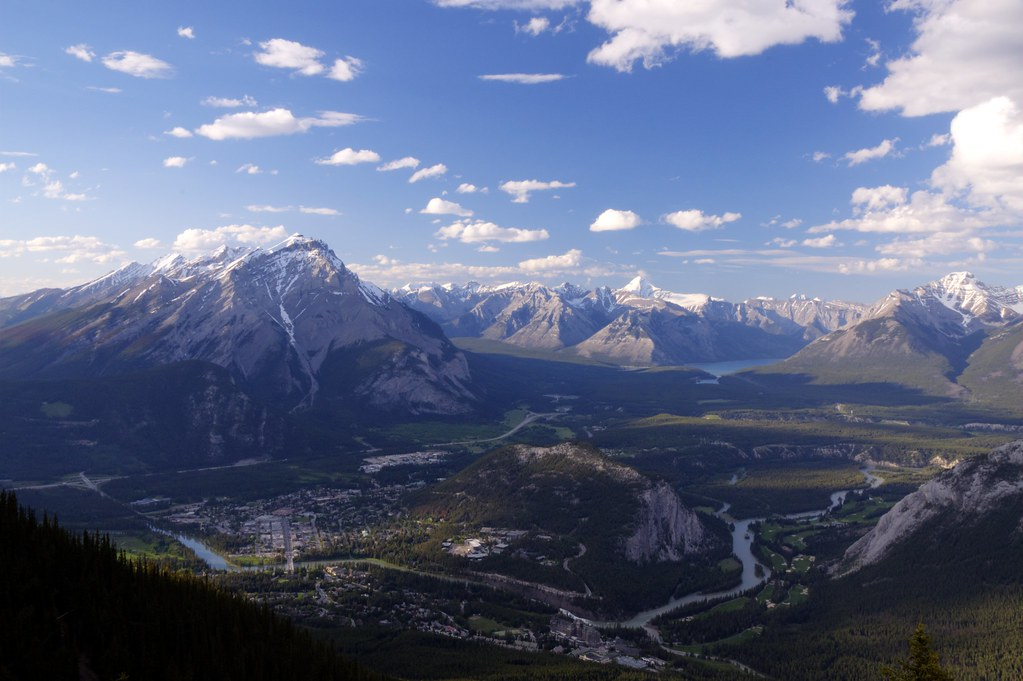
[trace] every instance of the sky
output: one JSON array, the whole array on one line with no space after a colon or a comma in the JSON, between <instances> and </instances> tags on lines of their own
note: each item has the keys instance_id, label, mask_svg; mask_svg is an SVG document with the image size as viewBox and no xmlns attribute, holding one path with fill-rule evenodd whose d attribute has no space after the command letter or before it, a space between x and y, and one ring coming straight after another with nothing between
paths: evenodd
<instances>
[{"instance_id":1,"label":"sky","mask_svg":"<svg viewBox=\"0 0 1023 681\"><path fill-rule=\"evenodd\" d=\"M0 30L0 296L79 284L131 261L148 262L174 251L195 256L225 244L269 247L295 232L324 240L360 277L386 288L412 283L536 281L619 287L640 274L662 288L737 300L797 293L864 302L965 269L991 284L1023 285L1023 4L1017 0L699 0L356 0L235 3L5 0Z\"/></svg>"}]
</instances>

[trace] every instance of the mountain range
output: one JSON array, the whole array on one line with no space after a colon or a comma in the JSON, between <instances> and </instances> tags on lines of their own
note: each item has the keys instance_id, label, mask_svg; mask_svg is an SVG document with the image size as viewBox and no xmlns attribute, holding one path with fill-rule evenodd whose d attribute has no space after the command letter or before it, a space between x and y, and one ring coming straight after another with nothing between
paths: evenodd
<instances>
[{"instance_id":1,"label":"mountain range","mask_svg":"<svg viewBox=\"0 0 1023 681\"><path fill-rule=\"evenodd\" d=\"M860 319L866 306L797 296L786 299L757 298L735 303L702 294L681 294L661 289L638 276L621 289L601 287L590 290L568 283L553 287L533 282L486 286L477 283L411 286L391 291L393 296L436 321L450 337L474 337L616 364L650 366L762 358L785 358L818 337Z\"/></svg>"},{"instance_id":2,"label":"mountain range","mask_svg":"<svg viewBox=\"0 0 1023 681\"><path fill-rule=\"evenodd\" d=\"M969 272L957 272L911 290L896 290L867 309L859 320L823 336L778 365L760 370L765 373L805 374L819 383L898 383L934 396L968 398L997 402L1018 391L1023 370L1023 287L1007 288L985 285Z\"/></svg>"},{"instance_id":3,"label":"mountain range","mask_svg":"<svg viewBox=\"0 0 1023 681\"><path fill-rule=\"evenodd\" d=\"M7 379L101 377L196 360L224 368L246 394L293 411L324 401L344 400L407 413L461 413L470 410L475 397L465 357L432 322L351 273L323 242L296 236L270 249L222 248L208 255L190 259L175 254L146 265L130 264L95 281L66 290L44 290L0 301L0 376Z\"/></svg>"}]
</instances>

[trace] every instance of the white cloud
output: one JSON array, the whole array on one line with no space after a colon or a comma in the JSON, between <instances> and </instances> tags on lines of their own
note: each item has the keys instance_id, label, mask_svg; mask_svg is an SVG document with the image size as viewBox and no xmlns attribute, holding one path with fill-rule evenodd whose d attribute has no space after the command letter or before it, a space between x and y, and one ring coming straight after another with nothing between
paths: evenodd
<instances>
[{"instance_id":1,"label":"white cloud","mask_svg":"<svg viewBox=\"0 0 1023 681\"><path fill-rule=\"evenodd\" d=\"M135 248L144 249L156 249L162 247L162 242L155 238L145 238L137 241L133 244Z\"/></svg>"},{"instance_id":2,"label":"white cloud","mask_svg":"<svg viewBox=\"0 0 1023 681\"><path fill-rule=\"evenodd\" d=\"M572 188L576 186L575 182L552 181L548 182L535 180L520 180L518 181L507 181L502 183L499 187L501 190L513 196L513 202L518 203L528 203L531 192L565 188Z\"/></svg>"},{"instance_id":3,"label":"white cloud","mask_svg":"<svg viewBox=\"0 0 1023 681\"><path fill-rule=\"evenodd\" d=\"M193 136L192 132L180 126L177 126L162 134L178 138L190 138Z\"/></svg>"},{"instance_id":4,"label":"white cloud","mask_svg":"<svg viewBox=\"0 0 1023 681\"><path fill-rule=\"evenodd\" d=\"M375 163L380 161L380 155L371 150L357 150L350 148L346 148L337 151L329 157L315 160L316 163L322 165L355 165L363 163Z\"/></svg>"},{"instance_id":5,"label":"white cloud","mask_svg":"<svg viewBox=\"0 0 1023 681\"><path fill-rule=\"evenodd\" d=\"M930 148L949 145L951 142L951 134L936 134L938 133L932 135L930 139L924 144L924 148Z\"/></svg>"},{"instance_id":6,"label":"white cloud","mask_svg":"<svg viewBox=\"0 0 1023 681\"><path fill-rule=\"evenodd\" d=\"M103 57L102 63L109 69L127 74L135 77L147 79L158 78L170 78L173 74L173 68L170 64L150 55L131 51L115 51Z\"/></svg>"},{"instance_id":7,"label":"white cloud","mask_svg":"<svg viewBox=\"0 0 1023 681\"><path fill-rule=\"evenodd\" d=\"M564 74L550 73L508 73L506 74L492 74L480 75L479 79L486 81L494 81L530 85L559 81L566 78Z\"/></svg>"},{"instance_id":8,"label":"white cloud","mask_svg":"<svg viewBox=\"0 0 1023 681\"><path fill-rule=\"evenodd\" d=\"M888 74L883 83L864 89L859 106L866 110L899 109L904 116L916 116L967 109L997 96L1007 96L1018 102L1023 101L1023 79L1019 78L1020 56L1023 52L1023 6L1016 0L897 0L890 5L890 10L904 10L914 14L913 22L917 35L909 54L886 63Z\"/></svg>"},{"instance_id":9,"label":"white cloud","mask_svg":"<svg viewBox=\"0 0 1023 681\"><path fill-rule=\"evenodd\" d=\"M123 92L122 88L110 87L86 86L86 89L93 91L100 92L108 94L119 94Z\"/></svg>"},{"instance_id":10,"label":"white cloud","mask_svg":"<svg viewBox=\"0 0 1023 681\"><path fill-rule=\"evenodd\" d=\"M7 157L34 157L39 155L32 152L16 151L0 151L0 156Z\"/></svg>"},{"instance_id":11,"label":"white cloud","mask_svg":"<svg viewBox=\"0 0 1023 681\"><path fill-rule=\"evenodd\" d=\"M235 170L236 173L243 173L251 175L257 175L262 173L261 169L258 165L250 163L245 163Z\"/></svg>"},{"instance_id":12,"label":"white cloud","mask_svg":"<svg viewBox=\"0 0 1023 681\"><path fill-rule=\"evenodd\" d=\"M741 218L741 213L727 212L721 216L704 214L701 210L692 209L669 213L662 217L662 221L679 229L693 232L719 228L725 224L737 221Z\"/></svg>"},{"instance_id":13,"label":"white cloud","mask_svg":"<svg viewBox=\"0 0 1023 681\"><path fill-rule=\"evenodd\" d=\"M439 7L464 8L472 8L490 10L542 10L546 9L555 10L569 7L580 4L583 0L433 0Z\"/></svg>"},{"instance_id":14,"label":"white cloud","mask_svg":"<svg viewBox=\"0 0 1023 681\"><path fill-rule=\"evenodd\" d=\"M829 248L835 246L837 243L837 239L833 233L825 236L816 238L807 238L802 241L802 245L811 248Z\"/></svg>"},{"instance_id":15,"label":"white cloud","mask_svg":"<svg viewBox=\"0 0 1023 681\"><path fill-rule=\"evenodd\" d=\"M66 53L76 58L86 62L92 62L96 55L87 44L82 43L67 47L65 50Z\"/></svg>"},{"instance_id":16,"label":"white cloud","mask_svg":"<svg viewBox=\"0 0 1023 681\"><path fill-rule=\"evenodd\" d=\"M871 148L865 148L845 153L843 158L846 159L850 167L858 165L876 159L883 158L895 151L895 144L898 140L898 138L884 140L876 146Z\"/></svg>"},{"instance_id":17,"label":"white cloud","mask_svg":"<svg viewBox=\"0 0 1023 681\"><path fill-rule=\"evenodd\" d=\"M861 187L854 190L851 199L851 204L859 210L878 211L905 204L908 198L908 189L887 185L871 188Z\"/></svg>"},{"instance_id":18,"label":"white cloud","mask_svg":"<svg viewBox=\"0 0 1023 681\"><path fill-rule=\"evenodd\" d=\"M951 130L953 149L948 162L932 172L932 185L951 193L967 192L971 204L994 208L1006 208L1023 217L1023 114L1017 104L1005 97L998 97L960 112L952 121Z\"/></svg>"},{"instance_id":19,"label":"white cloud","mask_svg":"<svg viewBox=\"0 0 1023 681\"><path fill-rule=\"evenodd\" d=\"M333 208L321 207L313 207L299 206L299 212L305 214L324 216L336 216L341 215L341 212Z\"/></svg>"},{"instance_id":20,"label":"white cloud","mask_svg":"<svg viewBox=\"0 0 1023 681\"><path fill-rule=\"evenodd\" d=\"M456 192L462 194L469 194L476 193L481 191L476 185L469 183L462 183L457 187Z\"/></svg>"},{"instance_id":21,"label":"white cloud","mask_svg":"<svg viewBox=\"0 0 1023 681\"><path fill-rule=\"evenodd\" d=\"M177 31L177 35L190 40L195 38L194 27L188 26L186 27L178 27Z\"/></svg>"},{"instance_id":22,"label":"white cloud","mask_svg":"<svg viewBox=\"0 0 1023 681\"><path fill-rule=\"evenodd\" d=\"M545 240L549 238L549 234L546 229L532 230L501 227L491 222L479 220L460 220L437 231L434 236L442 240L454 239L467 244L488 242L493 241L509 243L518 243Z\"/></svg>"},{"instance_id":23,"label":"white cloud","mask_svg":"<svg viewBox=\"0 0 1023 681\"><path fill-rule=\"evenodd\" d=\"M220 108L238 108L243 106L250 107L254 107L258 104L256 99L246 94L241 98L230 98L210 96L202 100L201 104L205 106Z\"/></svg>"},{"instance_id":24,"label":"white cloud","mask_svg":"<svg viewBox=\"0 0 1023 681\"><path fill-rule=\"evenodd\" d=\"M526 272L539 272L569 270L574 270L579 268L582 264L583 259L581 250L576 249L572 249L561 255L554 255L538 258L524 260L519 263L519 268Z\"/></svg>"},{"instance_id":25,"label":"white cloud","mask_svg":"<svg viewBox=\"0 0 1023 681\"><path fill-rule=\"evenodd\" d=\"M975 254L983 254L995 251L999 248L999 244L991 240L977 236L968 231L949 231L930 234L923 238L911 239L897 239L889 243L879 245L876 250L883 255L920 259L936 255L950 255L968 252Z\"/></svg>"},{"instance_id":26,"label":"white cloud","mask_svg":"<svg viewBox=\"0 0 1023 681\"><path fill-rule=\"evenodd\" d=\"M190 159L180 156L171 156L163 160L163 166L166 168L183 168L188 163Z\"/></svg>"},{"instance_id":27,"label":"white cloud","mask_svg":"<svg viewBox=\"0 0 1023 681\"><path fill-rule=\"evenodd\" d=\"M820 151L815 151L812 156L813 161L818 163L823 161L831 157L831 153Z\"/></svg>"},{"instance_id":28,"label":"white cloud","mask_svg":"<svg viewBox=\"0 0 1023 681\"><path fill-rule=\"evenodd\" d=\"M424 179L428 179L442 176L447 173L448 169L442 162L429 167L421 169L412 174L408 181L410 183L415 183Z\"/></svg>"},{"instance_id":29,"label":"white cloud","mask_svg":"<svg viewBox=\"0 0 1023 681\"><path fill-rule=\"evenodd\" d=\"M73 236L43 236L25 240L8 240L0 239L0 258L17 257L26 254L64 254L55 260L60 263L91 262L102 264L122 259L126 254L117 247L103 242L98 237L75 235Z\"/></svg>"},{"instance_id":30,"label":"white cloud","mask_svg":"<svg viewBox=\"0 0 1023 681\"><path fill-rule=\"evenodd\" d=\"M251 204L245 207L249 212L266 213L280 213L292 211L294 209L290 206L276 206L265 204Z\"/></svg>"},{"instance_id":31,"label":"white cloud","mask_svg":"<svg viewBox=\"0 0 1023 681\"><path fill-rule=\"evenodd\" d=\"M255 61L261 65L279 68L290 69L303 75L310 76L322 73L325 68L318 60L324 56L324 52L318 49L304 45L300 43L279 38L275 38L259 44L263 51L254 54Z\"/></svg>"},{"instance_id":32,"label":"white cloud","mask_svg":"<svg viewBox=\"0 0 1023 681\"><path fill-rule=\"evenodd\" d=\"M883 187L871 189L859 188L853 194L856 217L812 227L808 231L812 233L820 233L847 230L869 233L907 234L983 228L992 224L996 217L989 213L964 210L950 202L940 193L922 190L913 193L907 198L898 194L898 188Z\"/></svg>"},{"instance_id":33,"label":"white cloud","mask_svg":"<svg viewBox=\"0 0 1023 681\"><path fill-rule=\"evenodd\" d=\"M278 108L261 113L245 112L226 115L217 119L212 123L200 126L195 132L200 135L218 141L229 139L249 139L308 132L312 127L336 127L350 125L361 121L362 117L355 114L329 111L321 112L319 117L296 118L289 109Z\"/></svg>"},{"instance_id":34,"label":"white cloud","mask_svg":"<svg viewBox=\"0 0 1023 681\"><path fill-rule=\"evenodd\" d=\"M847 0L793 0L786 2L760 0L738 3L728 0L706 0L702 2L674 2L669 0L591 0L587 20L611 33L611 39L589 53L588 62L610 66L620 71L630 71L636 61L642 61L646 68L652 68L672 59L676 50L687 49L694 51L711 50L719 57L755 56L776 45L801 43L809 38L830 42L841 40L843 27L852 20L853 12L846 9Z\"/></svg>"},{"instance_id":35,"label":"white cloud","mask_svg":"<svg viewBox=\"0 0 1023 681\"><path fill-rule=\"evenodd\" d=\"M255 246L282 241L289 236L287 230L281 225L273 227L259 227L246 224L231 224L210 230L194 228L187 229L176 236L173 246L173 250L190 252L201 251L211 251L222 245L240 245Z\"/></svg>"},{"instance_id":36,"label":"white cloud","mask_svg":"<svg viewBox=\"0 0 1023 681\"><path fill-rule=\"evenodd\" d=\"M386 163L377 168L378 171L392 171L402 169L413 169L418 167L420 163L419 159L409 156Z\"/></svg>"},{"instance_id":37,"label":"white cloud","mask_svg":"<svg viewBox=\"0 0 1023 681\"><path fill-rule=\"evenodd\" d=\"M336 59L332 67L326 77L335 80L343 82L348 82L353 80L362 72L363 68L362 61L354 57L348 56L344 58Z\"/></svg>"},{"instance_id":38,"label":"white cloud","mask_svg":"<svg viewBox=\"0 0 1023 681\"><path fill-rule=\"evenodd\" d=\"M897 258L883 258L875 260L862 260L840 263L838 267L838 271L843 274L867 274L880 272L905 271L913 269L917 269L922 265L921 261L915 259L905 260Z\"/></svg>"},{"instance_id":39,"label":"white cloud","mask_svg":"<svg viewBox=\"0 0 1023 681\"><path fill-rule=\"evenodd\" d=\"M44 162L38 162L26 170L27 172L39 175L45 175L51 172L51 169Z\"/></svg>"},{"instance_id":40,"label":"white cloud","mask_svg":"<svg viewBox=\"0 0 1023 681\"><path fill-rule=\"evenodd\" d=\"M2 173L16 169L16 164L13 162L0 162L0 173Z\"/></svg>"},{"instance_id":41,"label":"white cloud","mask_svg":"<svg viewBox=\"0 0 1023 681\"><path fill-rule=\"evenodd\" d=\"M516 33L526 33L535 37L550 29L550 22L548 18L544 17L534 17L524 24L520 25L516 22L515 27Z\"/></svg>"},{"instance_id":42,"label":"white cloud","mask_svg":"<svg viewBox=\"0 0 1023 681\"><path fill-rule=\"evenodd\" d=\"M462 217L469 217L473 215L473 211L463 207L457 203L435 197L430 200L425 208L420 211L421 214L438 215L454 215Z\"/></svg>"},{"instance_id":43,"label":"white cloud","mask_svg":"<svg viewBox=\"0 0 1023 681\"><path fill-rule=\"evenodd\" d=\"M607 209L601 213L595 221L589 226L589 230L594 232L613 231L630 230L642 224L641 217L632 211L626 210Z\"/></svg>"},{"instance_id":44,"label":"white cloud","mask_svg":"<svg viewBox=\"0 0 1023 681\"><path fill-rule=\"evenodd\" d=\"M477 248L477 252L484 253L495 253L500 251L500 248L488 244L484 244Z\"/></svg>"},{"instance_id":45,"label":"white cloud","mask_svg":"<svg viewBox=\"0 0 1023 681\"><path fill-rule=\"evenodd\" d=\"M865 59L864 67L874 68L878 67L883 56L880 41L869 38L865 39L870 48L870 52Z\"/></svg>"},{"instance_id":46,"label":"white cloud","mask_svg":"<svg viewBox=\"0 0 1023 681\"><path fill-rule=\"evenodd\" d=\"M842 95L843 91L840 87L834 86L826 86L824 90L825 97L833 104L837 103Z\"/></svg>"}]
</instances>

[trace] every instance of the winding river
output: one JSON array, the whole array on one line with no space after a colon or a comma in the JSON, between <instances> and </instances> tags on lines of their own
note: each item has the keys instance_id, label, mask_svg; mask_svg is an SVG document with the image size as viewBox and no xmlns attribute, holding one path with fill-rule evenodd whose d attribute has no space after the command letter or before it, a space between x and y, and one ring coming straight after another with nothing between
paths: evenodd
<instances>
[{"instance_id":1,"label":"winding river","mask_svg":"<svg viewBox=\"0 0 1023 681\"><path fill-rule=\"evenodd\" d=\"M739 584L729 589L710 593L698 592L672 598L665 604L636 614L628 620L614 621L597 621L585 619L563 609L562 613L598 627L616 627L644 628L655 640L660 640L658 632L651 622L660 616L690 604L732 597L768 581L771 577L771 570L757 561L752 552L754 537L749 525L764 521L765 517L732 520L732 552L742 565L742 572ZM841 490L831 494L829 508L790 514L781 517L788 519L803 520L820 517L842 505L852 490ZM875 466L867 465L860 469L867 486L872 489L883 483L883 479L874 474ZM730 504L726 503L715 515L727 520Z\"/></svg>"}]
</instances>

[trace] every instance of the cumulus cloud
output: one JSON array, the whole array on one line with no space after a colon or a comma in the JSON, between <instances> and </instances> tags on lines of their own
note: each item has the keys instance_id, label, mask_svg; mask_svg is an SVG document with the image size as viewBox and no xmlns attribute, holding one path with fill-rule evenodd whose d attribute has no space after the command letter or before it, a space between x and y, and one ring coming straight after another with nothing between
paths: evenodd
<instances>
[{"instance_id":1,"label":"cumulus cloud","mask_svg":"<svg viewBox=\"0 0 1023 681\"><path fill-rule=\"evenodd\" d=\"M442 176L447 173L448 169L442 162L429 167L421 169L412 174L408 181L410 183L415 183L424 179L428 179Z\"/></svg>"},{"instance_id":2,"label":"cumulus cloud","mask_svg":"<svg viewBox=\"0 0 1023 681\"><path fill-rule=\"evenodd\" d=\"M418 167L420 163L419 159L409 156L383 164L376 169L384 172L402 169L413 169Z\"/></svg>"},{"instance_id":3,"label":"cumulus cloud","mask_svg":"<svg viewBox=\"0 0 1023 681\"><path fill-rule=\"evenodd\" d=\"M550 29L550 22L548 18L544 17L533 17L527 22L521 25L516 22L515 27L516 33L525 33L536 37Z\"/></svg>"},{"instance_id":4,"label":"cumulus cloud","mask_svg":"<svg viewBox=\"0 0 1023 681\"><path fill-rule=\"evenodd\" d=\"M251 204L245 207L249 212L266 213L281 213L293 210L292 206L275 206L267 204Z\"/></svg>"},{"instance_id":5,"label":"cumulus cloud","mask_svg":"<svg viewBox=\"0 0 1023 681\"><path fill-rule=\"evenodd\" d=\"M435 215L454 215L462 217L469 217L473 215L473 211L463 207L459 204L436 197L430 200L424 209L419 212L422 214Z\"/></svg>"},{"instance_id":6,"label":"cumulus cloud","mask_svg":"<svg viewBox=\"0 0 1023 681\"><path fill-rule=\"evenodd\" d=\"M177 126L165 132L162 134L178 138L191 138L193 135L193 133L185 128L180 126Z\"/></svg>"},{"instance_id":7,"label":"cumulus cloud","mask_svg":"<svg viewBox=\"0 0 1023 681\"><path fill-rule=\"evenodd\" d=\"M518 243L545 240L549 238L549 233L544 229L532 230L516 228L503 228L491 222L479 220L460 220L437 231L434 236L442 240L455 240L468 244L489 242L493 241L511 243Z\"/></svg>"},{"instance_id":8,"label":"cumulus cloud","mask_svg":"<svg viewBox=\"0 0 1023 681\"><path fill-rule=\"evenodd\" d=\"M235 170L236 173L242 173L252 175L257 175L263 172L261 168L258 165L250 163L245 163Z\"/></svg>"},{"instance_id":9,"label":"cumulus cloud","mask_svg":"<svg viewBox=\"0 0 1023 681\"><path fill-rule=\"evenodd\" d=\"M998 96L1007 96L1017 102L1023 101L1023 79L1019 78L1019 58L1023 51L1023 6L1015 0L898 0L890 4L890 9L912 12L916 39L907 55L886 63L888 74L882 83L863 89L859 107L868 110L899 109L904 116L918 116L966 109Z\"/></svg>"},{"instance_id":10,"label":"cumulus cloud","mask_svg":"<svg viewBox=\"0 0 1023 681\"><path fill-rule=\"evenodd\" d=\"M176 236L173 246L174 251L193 252L198 251L202 252L214 250L222 245L238 245L255 246L282 241L289 236L286 229L280 225L273 227L261 227L244 224L233 224L215 228L211 230L194 228L187 229Z\"/></svg>"},{"instance_id":11,"label":"cumulus cloud","mask_svg":"<svg viewBox=\"0 0 1023 681\"><path fill-rule=\"evenodd\" d=\"M841 40L843 27L852 20L853 12L846 8L847 0L793 0L789 2L756 1L737 3L726 0L708 0L700 3L639 0L591 0L587 20L611 34L611 39L588 54L588 62L612 67L620 71L631 71L635 62L641 61L646 68L653 68L670 60L678 50L688 49L694 52L708 50L723 58L757 55L775 45L800 43L810 38L831 42Z\"/></svg>"},{"instance_id":12,"label":"cumulus cloud","mask_svg":"<svg viewBox=\"0 0 1023 681\"><path fill-rule=\"evenodd\" d=\"M472 8L490 10L508 9L513 10L542 10L546 9L555 10L569 7L580 4L583 0L434 0L436 5L441 7L462 8Z\"/></svg>"},{"instance_id":13,"label":"cumulus cloud","mask_svg":"<svg viewBox=\"0 0 1023 681\"><path fill-rule=\"evenodd\" d=\"M97 237L77 235L71 236L42 236L24 240L10 240L0 239L0 258L16 257L28 254L44 254L48 257L57 256L54 261L62 263L92 262L102 264L109 263L123 258L126 254L118 247L105 243Z\"/></svg>"},{"instance_id":14,"label":"cumulus cloud","mask_svg":"<svg viewBox=\"0 0 1023 681\"><path fill-rule=\"evenodd\" d=\"M168 78L172 76L174 72L173 68L170 64L150 55L132 51L115 51L102 58L103 65L112 70L127 74L131 76L145 79Z\"/></svg>"},{"instance_id":15,"label":"cumulus cloud","mask_svg":"<svg viewBox=\"0 0 1023 681\"><path fill-rule=\"evenodd\" d=\"M843 157L848 163L850 167L858 165L876 159L883 158L891 154L895 151L895 145L899 138L893 139L885 139L881 143L874 147L861 149L845 153Z\"/></svg>"},{"instance_id":16,"label":"cumulus cloud","mask_svg":"<svg viewBox=\"0 0 1023 681\"><path fill-rule=\"evenodd\" d=\"M190 159L180 156L170 156L172 157L165 158L162 163L165 168L183 168L188 163Z\"/></svg>"},{"instance_id":17,"label":"cumulus cloud","mask_svg":"<svg viewBox=\"0 0 1023 681\"><path fill-rule=\"evenodd\" d=\"M190 40L195 38L194 28L190 26L185 27L183 26L177 28L177 35Z\"/></svg>"},{"instance_id":18,"label":"cumulus cloud","mask_svg":"<svg viewBox=\"0 0 1023 681\"><path fill-rule=\"evenodd\" d=\"M253 107L257 105L257 100L247 94L240 98L231 98L210 96L202 100L201 104L205 106L220 108L238 108L244 106L249 107Z\"/></svg>"},{"instance_id":19,"label":"cumulus cloud","mask_svg":"<svg viewBox=\"0 0 1023 681\"><path fill-rule=\"evenodd\" d=\"M837 243L837 239L833 233L825 236L816 238L809 238L805 239L801 242L803 246L814 248L829 248L835 246Z\"/></svg>"},{"instance_id":20,"label":"cumulus cloud","mask_svg":"<svg viewBox=\"0 0 1023 681\"><path fill-rule=\"evenodd\" d=\"M871 188L861 187L854 190L851 199L851 204L859 210L876 211L883 210L906 203L908 198L908 189L889 185L884 185Z\"/></svg>"},{"instance_id":21,"label":"cumulus cloud","mask_svg":"<svg viewBox=\"0 0 1023 681\"><path fill-rule=\"evenodd\" d=\"M96 55L87 44L82 43L70 46L65 49L65 53L86 62L92 62Z\"/></svg>"},{"instance_id":22,"label":"cumulus cloud","mask_svg":"<svg viewBox=\"0 0 1023 681\"><path fill-rule=\"evenodd\" d=\"M13 162L0 162L0 173L11 171L16 169L16 164Z\"/></svg>"},{"instance_id":23,"label":"cumulus cloud","mask_svg":"<svg viewBox=\"0 0 1023 681\"><path fill-rule=\"evenodd\" d=\"M813 161L818 163L823 161L831 157L831 153L820 151L815 151L812 155Z\"/></svg>"},{"instance_id":24,"label":"cumulus cloud","mask_svg":"<svg viewBox=\"0 0 1023 681\"><path fill-rule=\"evenodd\" d=\"M527 203L532 192L566 188L572 188L576 186L575 182L526 180L505 181L498 187L503 191L511 195L514 203Z\"/></svg>"},{"instance_id":25,"label":"cumulus cloud","mask_svg":"<svg viewBox=\"0 0 1023 681\"><path fill-rule=\"evenodd\" d=\"M462 183L457 187L456 192L462 194L470 194L485 191L485 187L483 190L479 189L476 185L469 183Z\"/></svg>"},{"instance_id":26,"label":"cumulus cloud","mask_svg":"<svg viewBox=\"0 0 1023 681\"><path fill-rule=\"evenodd\" d=\"M539 272L569 270L574 270L579 268L582 264L583 259L582 252L577 249L571 249L565 253L560 255L551 255L546 257L523 260L519 264L520 269L526 272Z\"/></svg>"},{"instance_id":27,"label":"cumulus cloud","mask_svg":"<svg viewBox=\"0 0 1023 681\"><path fill-rule=\"evenodd\" d=\"M348 56L344 58L336 59L326 77L337 81L348 82L354 80L361 72L363 68L362 61L354 57Z\"/></svg>"},{"instance_id":28,"label":"cumulus cloud","mask_svg":"<svg viewBox=\"0 0 1023 681\"><path fill-rule=\"evenodd\" d=\"M920 259L937 255L949 255L967 252L977 255L981 255L995 251L999 248L998 244L992 240L978 236L968 231L949 231L930 234L923 238L909 239L897 239L889 243L879 245L876 249L880 254L902 258Z\"/></svg>"},{"instance_id":29,"label":"cumulus cloud","mask_svg":"<svg viewBox=\"0 0 1023 681\"><path fill-rule=\"evenodd\" d=\"M315 127L337 127L351 125L363 120L361 116L354 114L329 111L321 112L318 117L296 118L289 109L279 108L259 113L245 112L225 115L208 124L200 126L195 133L216 141L231 139L248 139L304 133Z\"/></svg>"},{"instance_id":30,"label":"cumulus cloud","mask_svg":"<svg viewBox=\"0 0 1023 681\"><path fill-rule=\"evenodd\" d=\"M341 215L341 212L335 209L326 207L313 207L299 206L299 213L323 216L336 216Z\"/></svg>"},{"instance_id":31,"label":"cumulus cloud","mask_svg":"<svg viewBox=\"0 0 1023 681\"><path fill-rule=\"evenodd\" d=\"M642 224L642 220L635 212L627 210L607 209L601 213L595 221L589 226L589 230L594 232L613 231L630 230Z\"/></svg>"},{"instance_id":32,"label":"cumulus cloud","mask_svg":"<svg viewBox=\"0 0 1023 681\"><path fill-rule=\"evenodd\" d=\"M479 79L486 81L494 81L511 83L529 85L560 81L566 78L564 74L550 73L509 73L505 74L490 74L480 75Z\"/></svg>"},{"instance_id":33,"label":"cumulus cloud","mask_svg":"<svg viewBox=\"0 0 1023 681\"><path fill-rule=\"evenodd\" d=\"M146 250L161 248L163 244L161 241L155 238L145 238L134 242L133 247Z\"/></svg>"},{"instance_id":34,"label":"cumulus cloud","mask_svg":"<svg viewBox=\"0 0 1023 681\"><path fill-rule=\"evenodd\" d=\"M741 218L741 213L727 212L721 216L705 214L701 210L692 209L669 213L662 217L663 222L682 230L694 232L719 228L725 224L737 221Z\"/></svg>"},{"instance_id":35,"label":"cumulus cloud","mask_svg":"<svg viewBox=\"0 0 1023 681\"><path fill-rule=\"evenodd\" d=\"M1006 97L998 97L957 113L951 124L952 154L948 161L932 173L932 185L951 193L967 193L971 204L995 208L1005 208L1023 216L1023 113L1015 102Z\"/></svg>"},{"instance_id":36,"label":"cumulus cloud","mask_svg":"<svg viewBox=\"0 0 1023 681\"><path fill-rule=\"evenodd\" d=\"M262 51L254 53L255 62L265 66L288 69L300 74L310 76L322 73L326 68L318 61L324 56L324 52L316 48L303 45L297 42L279 38L274 38L259 44Z\"/></svg>"},{"instance_id":37,"label":"cumulus cloud","mask_svg":"<svg viewBox=\"0 0 1023 681\"><path fill-rule=\"evenodd\" d=\"M346 148L335 152L329 158L316 159L315 162L320 165L355 165L363 163L375 163L380 161L379 154L371 150L357 150L350 148Z\"/></svg>"}]
</instances>

